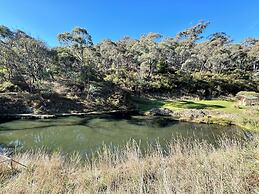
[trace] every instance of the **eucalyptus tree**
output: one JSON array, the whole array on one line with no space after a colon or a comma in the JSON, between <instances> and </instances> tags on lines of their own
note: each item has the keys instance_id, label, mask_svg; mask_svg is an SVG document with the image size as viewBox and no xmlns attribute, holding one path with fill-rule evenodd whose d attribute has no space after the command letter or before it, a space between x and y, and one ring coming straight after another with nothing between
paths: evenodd
<instances>
[{"instance_id":1,"label":"eucalyptus tree","mask_svg":"<svg viewBox=\"0 0 259 194\"><path fill-rule=\"evenodd\" d=\"M204 64L204 65L208 71L211 71L215 73L221 73L229 68L230 62L230 51L229 47L232 41L229 36L222 32L218 33L215 33L210 36L208 41L204 43L204 47L205 51L202 53L206 53L205 56L206 60Z\"/></svg>"},{"instance_id":2,"label":"eucalyptus tree","mask_svg":"<svg viewBox=\"0 0 259 194\"><path fill-rule=\"evenodd\" d=\"M18 67L17 68L16 63L14 62L17 57L16 53L13 51L12 47L11 42L14 38L14 32L9 29L8 27L4 26L0 26L0 63L2 78L6 75L8 76L8 79L12 79L11 78L14 74L14 70L16 69L17 71Z\"/></svg>"},{"instance_id":3,"label":"eucalyptus tree","mask_svg":"<svg viewBox=\"0 0 259 194\"><path fill-rule=\"evenodd\" d=\"M259 70L259 39L253 38L249 38L245 40L243 44L244 46L249 59L249 65L248 70L251 69L255 72L258 72Z\"/></svg>"},{"instance_id":4,"label":"eucalyptus tree","mask_svg":"<svg viewBox=\"0 0 259 194\"><path fill-rule=\"evenodd\" d=\"M98 44L98 52L100 53L101 59L101 67L103 71L107 74L110 74L110 72L114 73L114 71L117 76L119 72L120 65L122 65L122 55L123 53L119 49L116 43L110 40L105 40Z\"/></svg>"},{"instance_id":5,"label":"eucalyptus tree","mask_svg":"<svg viewBox=\"0 0 259 194\"><path fill-rule=\"evenodd\" d=\"M170 90L176 81L176 85L182 80L191 81L196 71L201 75L208 72L213 75L222 74L234 74L237 72L241 75L256 75L259 69L259 39L248 38L243 44L233 43L229 36L222 32L218 32L211 35L206 39L201 35L208 26L208 22L201 21L197 24L179 33L174 37L169 37L162 39L162 35L155 33L149 33L137 39L126 37L118 41L106 40L94 45L91 36L86 29L77 27L70 32L65 32L58 35L61 46L51 49L47 47L45 43L34 38L22 31L18 30L14 31L5 26L0 26L0 81L7 80L18 80L26 84L31 91L36 87L40 86L41 81L53 79L62 80L80 85L81 89L86 91L88 96L91 86L96 81L104 81L103 79L110 81L121 87L125 88L132 91L140 91L165 88Z\"/></svg>"},{"instance_id":6,"label":"eucalyptus tree","mask_svg":"<svg viewBox=\"0 0 259 194\"><path fill-rule=\"evenodd\" d=\"M133 45L135 41L132 39L126 37L116 42L109 40L105 40L95 46L97 51L100 55L100 65L99 67L102 71L105 76L105 79L109 80L125 88L131 88L133 87L132 83L134 79L135 82L135 79L131 77L134 74L136 65L134 59L134 55L131 48Z\"/></svg>"},{"instance_id":7,"label":"eucalyptus tree","mask_svg":"<svg viewBox=\"0 0 259 194\"><path fill-rule=\"evenodd\" d=\"M117 44L121 51L122 50L123 51L122 64L123 68L121 70L121 74L123 78L124 82L123 86L130 89L134 91L139 89L138 88L139 82L138 83L139 77L139 70L140 62L138 61L138 57L137 52L134 47L134 45L139 41L128 37L124 37L124 38L118 41Z\"/></svg>"},{"instance_id":8,"label":"eucalyptus tree","mask_svg":"<svg viewBox=\"0 0 259 194\"><path fill-rule=\"evenodd\" d=\"M225 68L226 73L227 72L231 71L244 72L250 69L248 53L247 54L246 50L243 45L237 44L232 44L228 46L229 54L230 61L229 62L229 66Z\"/></svg>"},{"instance_id":9,"label":"eucalyptus tree","mask_svg":"<svg viewBox=\"0 0 259 194\"><path fill-rule=\"evenodd\" d=\"M174 72L180 69L180 64L178 60L177 59L177 54L176 49L178 46L179 45L175 38L167 38L158 43L158 47L160 51L161 61L159 64L160 64L160 69L166 71Z\"/></svg>"},{"instance_id":10,"label":"eucalyptus tree","mask_svg":"<svg viewBox=\"0 0 259 194\"><path fill-rule=\"evenodd\" d=\"M50 51L47 47L44 42L35 39L25 33L21 31L17 31L16 34L15 44L16 52L19 55L22 62L22 67L26 73L28 78L26 79L31 81L30 85L33 86L31 85L37 84L37 87L39 87L39 82L42 80L50 78L50 64L52 61L50 53Z\"/></svg>"},{"instance_id":11,"label":"eucalyptus tree","mask_svg":"<svg viewBox=\"0 0 259 194\"><path fill-rule=\"evenodd\" d=\"M71 53L84 65L86 62L84 55L85 49L87 48L91 48L93 45L92 38L91 36L86 29L77 27L73 29L72 32L65 32L58 34L58 40L59 40L61 44L70 49Z\"/></svg>"},{"instance_id":12,"label":"eucalyptus tree","mask_svg":"<svg viewBox=\"0 0 259 194\"><path fill-rule=\"evenodd\" d=\"M149 79L151 78L155 70L156 66L156 65L159 61L159 58L160 52L158 48L158 43L155 41L157 41L162 37L160 34L156 33L148 33L147 35L143 35L132 47L137 55L137 59L140 65L139 68L139 74L140 80Z\"/></svg>"},{"instance_id":13,"label":"eucalyptus tree","mask_svg":"<svg viewBox=\"0 0 259 194\"><path fill-rule=\"evenodd\" d=\"M90 86L90 79L92 74L94 70L94 66L93 61L91 58L92 54L94 51L92 38L91 36L86 29L77 27L70 32L66 32L58 34L58 39L64 49L59 49L59 55L64 56L62 57L66 56L72 59L73 65L76 69L73 69L74 73L75 76L73 76L75 80L73 80L79 82L85 86L86 88L88 93Z\"/></svg>"},{"instance_id":14,"label":"eucalyptus tree","mask_svg":"<svg viewBox=\"0 0 259 194\"><path fill-rule=\"evenodd\" d=\"M1 49L0 53L1 57L1 63L4 67L8 73L9 80L17 81L18 80L22 81L24 84L28 84L30 91L32 91L34 86L39 87L39 81L40 81L46 78L49 66L51 61L49 53L49 50L45 44L41 41L35 39L30 36L24 32L20 30L12 31L8 28L2 25L0 28L0 43Z\"/></svg>"},{"instance_id":15,"label":"eucalyptus tree","mask_svg":"<svg viewBox=\"0 0 259 194\"><path fill-rule=\"evenodd\" d=\"M181 70L185 70L189 71L195 69L199 62L197 50L195 48L196 44L197 46L197 41L202 39L203 38L201 35L207 27L209 24L209 22L201 21L200 22L192 27L185 30L177 34L175 39L178 43L178 45L176 49L175 48L177 59L177 64L181 66Z\"/></svg>"},{"instance_id":16,"label":"eucalyptus tree","mask_svg":"<svg viewBox=\"0 0 259 194\"><path fill-rule=\"evenodd\" d=\"M1 55L0 62L2 71L6 72L8 77L8 80L10 80L19 75L20 78L22 78L22 74L25 72L22 72L21 67L22 66L21 63L20 57L17 53L16 40L17 40L16 36L16 32L9 29L8 27L4 26L0 26L0 57Z\"/></svg>"}]
</instances>

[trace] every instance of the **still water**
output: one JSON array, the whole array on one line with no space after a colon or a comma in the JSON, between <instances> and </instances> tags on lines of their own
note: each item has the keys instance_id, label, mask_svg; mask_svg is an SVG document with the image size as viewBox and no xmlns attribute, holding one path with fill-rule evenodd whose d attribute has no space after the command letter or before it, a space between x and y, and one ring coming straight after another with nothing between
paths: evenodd
<instances>
[{"instance_id":1,"label":"still water","mask_svg":"<svg viewBox=\"0 0 259 194\"><path fill-rule=\"evenodd\" d=\"M119 146L124 146L131 138L142 143L144 147L147 142L150 144L157 142L157 140L163 145L165 144L174 138L190 138L196 140L204 140L213 143L219 138L224 136L234 138L232 137L238 138L243 136L243 131L233 126L226 127L215 125L199 124L184 122L178 122L167 118L136 116L126 116L128 117L109 115L98 115L100 116L77 117L66 117L54 119L34 120L18 120L7 122L2 122L0 125L0 145L3 147L14 147L20 151L33 150L43 148L50 151L54 151L58 150L64 153L69 153L78 152L83 155L93 152L104 144Z\"/></svg>"}]
</instances>

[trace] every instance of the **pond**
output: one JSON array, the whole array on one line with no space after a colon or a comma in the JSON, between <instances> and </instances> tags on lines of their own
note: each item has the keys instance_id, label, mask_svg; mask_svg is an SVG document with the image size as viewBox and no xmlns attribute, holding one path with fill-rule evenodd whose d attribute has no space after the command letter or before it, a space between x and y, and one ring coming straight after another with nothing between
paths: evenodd
<instances>
[{"instance_id":1,"label":"pond","mask_svg":"<svg viewBox=\"0 0 259 194\"><path fill-rule=\"evenodd\" d=\"M201 124L175 121L169 118L159 117L105 115L100 115L98 116L76 117L65 117L52 119L32 120L18 120L7 122L2 122L0 125L0 145L7 147L14 147L19 151L33 150L41 148L51 151L59 150L64 153L69 153L78 152L82 155L88 154L93 152L105 144L117 146L123 146L131 139L141 142L143 149L147 143L152 144L158 141L162 144L162 146L174 138L191 138L197 140L205 140L211 143L215 143L217 139L224 136L234 138L243 138L243 131L234 126L225 126Z\"/></svg>"}]
</instances>

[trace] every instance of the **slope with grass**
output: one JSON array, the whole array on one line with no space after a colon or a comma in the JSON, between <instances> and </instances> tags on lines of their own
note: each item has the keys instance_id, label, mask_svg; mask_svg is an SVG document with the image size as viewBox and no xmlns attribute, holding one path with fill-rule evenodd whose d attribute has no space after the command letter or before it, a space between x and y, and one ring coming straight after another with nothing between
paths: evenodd
<instances>
[{"instance_id":1,"label":"slope with grass","mask_svg":"<svg viewBox=\"0 0 259 194\"><path fill-rule=\"evenodd\" d=\"M222 99L208 100L197 100L199 99L185 100L178 99L174 100L165 100L142 98L133 98L133 101L140 112L144 112L146 113L153 109L166 108L172 110L173 112L172 116L179 120L206 123L215 123L225 125L230 124L234 124L249 130L259 130L259 106L242 106L238 104L235 100L228 99L224 100Z\"/></svg>"}]
</instances>

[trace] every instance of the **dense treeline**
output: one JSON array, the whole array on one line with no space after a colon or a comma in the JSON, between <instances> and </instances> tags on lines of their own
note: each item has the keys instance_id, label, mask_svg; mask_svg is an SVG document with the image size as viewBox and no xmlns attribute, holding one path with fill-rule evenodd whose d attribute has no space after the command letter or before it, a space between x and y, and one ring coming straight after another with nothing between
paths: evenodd
<instances>
[{"instance_id":1,"label":"dense treeline","mask_svg":"<svg viewBox=\"0 0 259 194\"><path fill-rule=\"evenodd\" d=\"M88 31L82 28L75 28L70 32L65 32L58 35L61 46L54 48L50 48L43 42L34 38L20 30L13 31L5 26L0 26L0 80L1 84L8 83L20 88L29 92L34 92L43 89L47 89L49 82L60 82L75 85L83 92L88 95L95 91L96 87L95 83L102 82L109 82L131 92L138 94L144 93L169 94L177 93L180 94L195 94L204 97L234 94L241 90L251 90L258 91L259 63L259 39L253 38L249 38L240 43L233 42L229 36L222 32L215 33L206 38L202 37L203 32L207 27L209 23L203 21L179 33L174 37L162 37L162 35L155 33L149 33L137 39L126 37L118 41L106 40L94 45L91 36Z\"/></svg>"}]
</instances>

